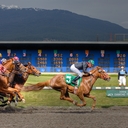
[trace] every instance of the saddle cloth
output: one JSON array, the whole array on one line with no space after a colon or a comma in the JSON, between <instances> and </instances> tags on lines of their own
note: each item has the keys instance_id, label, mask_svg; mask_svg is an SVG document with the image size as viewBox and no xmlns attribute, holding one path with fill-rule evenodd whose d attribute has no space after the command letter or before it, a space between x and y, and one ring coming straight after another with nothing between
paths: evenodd
<instances>
[{"instance_id":1,"label":"saddle cloth","mask_svg":"<svg viewBox=\"0 0 128 128\"><path fill-rule=\"evenodd\" d=\"M6 69L1 63L0 65L0 72L3 73L7 70Z\"/></svg>"},{"instance_id":2,"label":"saddle cloth","mask_svg":"<svg viewBox=\"0 0 128 128\"><path fill-rule=\"evenodd\" d=\"M72 81L76 76L75 76L71 74L65 74L65 80L66 84L68 84L72 86L76 86L76 85L75 85L71 83ZM78 87L79 87L82 80L82 79L81 77L78 81L77 79L77 88Z\"/></svg>"}]
</instances>

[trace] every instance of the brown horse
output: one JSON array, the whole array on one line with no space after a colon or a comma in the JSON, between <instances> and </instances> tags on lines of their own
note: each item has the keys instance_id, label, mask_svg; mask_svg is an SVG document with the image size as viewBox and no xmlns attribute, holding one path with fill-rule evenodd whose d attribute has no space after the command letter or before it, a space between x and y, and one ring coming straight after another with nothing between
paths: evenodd
<instances>
[{"instance_id":1,"label":"brown horse","mask_svg":"<svg viewBox=\"0 0 128 128\"><path fill-rule=\"evenodd\" d=\"M65 79L65 75L57 75L55 76L51 79L45 82L41 82L33 85L25 86L23 90L26 91L33 91L40 90L45 87L45 86L50 87L56 90L61 92L60 99L62 100L66 100L76 105L81 107L86 105L86 101L85 101L84 97L92 98L94 102L93 101L92 110L95 108L96 102L96 98L94 96L90 95L90 91L91 91L94 84L98 78L100 78L106 81L110 80L110 76L100 67L95 67L95 68L91 70L92 75L86 76L85 74L82 78L82 80L76 94L80 99L83 102L80 104L78 103L72 99L70 97L68 92L75 94L74 93L74 86L72 86L68 84L66 84Z\"/></svg>"},{"instance_id":2,"label":"brown horse","mask_svg":"<svg viewBox=\"0 0 128 128\"><path fill-rule=\"evenodd\" d=\"M34 67L29 61L27 65L24 66L27 68L27 71L26 71L24 76L26 77L18 76L20 75L15 75L14 82L14 83L13 87L19 91L20 93L22 89L30 74L31 75L40 76L41 74L41 72ZM18 96L17 99L18 101Z\"/></svg>"},{"instance_id":3,"label":"brown horse","mask_svg":"<svg viewBox=\"0 0 128 128\"><path fill-rule=\"evenodd\" d=\"M5 96L9 94L10 95L8 99L8 103L10 103L13 99L15 97L15 93L18 94L18 95L23 102L24 100L24 99L20 92L16 89L8 86L7 83L8 85L8 81L9 77L1 76L0 77L0 92ZM15 70L15 64L13 60L14 59L10 59L8 60L7 60L5 64L4 63L4 67L8 70L5 71L12 72L10 71ZM20 64L19 68L20 70L19 71L21 74L26 72L27 70L27 68L22 64Z\"/></svg>"},{"instance_id":4,"label":"brown horse","mask_svg":"<svg viewBox=\"0 0 128 128\"><path fill-rule=\"evenodd\" d=\"M5 70L4 71L2 70L0 71L0 79L1 79L2 76L4 79L5 77L9 77L10 73L8 70ZM4 93L2 93L2 91L0 91L0 100L1 102L4 102L4 98L3 98L3 95L5 95ZM1 80L0 80L1 81Z\"/></svg>"},{"instance_id":5,"label":"brown horse","mask_svg":"<svg viewBox=\"0 0 128 128\"><path fill-rule=\"evenodd\" d=\"M2 64L6 69L7 70L11 72L13 71L11 70L13 70L15 66L14 64L14 60L15 59L11 58L9 59L2 63Z\"/></svg>"},{"instance_id":6,"label":"brown horse","mask_svg":"<svg viewBox=\"0 0 128 128\"><path fill-rule=\"evenodd\" d=\"M21 72L22 73L22 75L19 75L19 74L15 74L15 77L14 77L14 85L13 85L13 89L16 89L18 91L18 93L17 92L15 96L16 96L16 101L22 101L25 102L25 100L22 94L20 92L21 92L21 90L23 87L29 76L30 75L40 76L41 75L41 72L38 70L33 65L32 66L30 62L29 61L27 65L24 65L24 66L22 65L23 67L25 67L25 70L23 70L24 68L22 68L23 71ZM4 67L6 67L6 69L8 69L9 71L12 71L14 67L13 66L14 65L14 61L13 58L12 58L6 61L3 65L4 65ZM6 103L6 101L3 101L3 103ZM12 87L9 87L9 89L11 88L12 89ZM6 97L5 93L3 96L5 96ZM18 100L18 98L20 99ZM20 67L21 68L21 67ZM3 99L3 98L2 98Z\"/></svg>"}]
</instances>

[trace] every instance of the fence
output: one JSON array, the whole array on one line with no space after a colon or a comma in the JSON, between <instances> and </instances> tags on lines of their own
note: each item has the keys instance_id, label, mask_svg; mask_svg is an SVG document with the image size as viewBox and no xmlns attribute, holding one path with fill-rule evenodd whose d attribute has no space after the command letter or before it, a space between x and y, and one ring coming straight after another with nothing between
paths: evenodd
<instances>
[{"instance_id":1,"label":"fence","mask_svg":"<svg viewBox=\"0 0 128 128\"><path fill-rule=\"evenodd\" d=\"M128 87L93 87L93 90L106 90L106 96L113 98L123 98L128 97Z\"/></svg>"},{"instance_id":2,"label":"fence","mask_svg":"<svg viewBox=\"0 0 128 128\"><path fill-rule=\"evenodd\" d=\"M128 87L94 87L91 89L96 90L106 90L106 96L112 98L124 98L128 97ZM44 87L44 89L53 89L50 87Z\"/></svg>"}]
</instances>

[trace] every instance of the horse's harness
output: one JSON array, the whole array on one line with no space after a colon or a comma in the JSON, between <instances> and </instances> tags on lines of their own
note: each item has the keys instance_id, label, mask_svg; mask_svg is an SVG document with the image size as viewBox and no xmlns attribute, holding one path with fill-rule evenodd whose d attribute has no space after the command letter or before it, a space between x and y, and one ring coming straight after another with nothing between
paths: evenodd
<instances>
[{"instance_id":1,"label":"horse's harness","mask_svg":"<svg viewBox=\"0 0 128 128\"><path fill-rule=\"evenodd\" d=\"M27 65L29 66L27 68L31 70L33 75L37 75L35 74L39 71L36 70L36 71L33 70L31 65ZM28 71L26 72L30 74Z\"/></svg>"},{"instance_id":2,"label":"horse's harness","mask_svg":"<svg viewBox=\"0 0 128 128\"><path fill-rule=\"evenodd\" d=\"M97 70L94 70L96 71L92 71L94 72L90 74L90 78L91 76L90 81L90 85L92 85L92 83L91 83L93 78L97 78L94 74ZM98 70L98 72L102 73L102 77L105 81L107 79L105 74L103 70L99 69Z\"/></svg>"},{"instance_id":3,"label":"horse's harness","mask_svg":"<svg viewBox=\"0 0 128 128\"><path fill-rule=\"evenodd\" d=\"M105 80L107 79L105 73L105 71L101 69L98 69L98 72L102 73L102 77L101 78ZM95 71L94 70L92 74L89 75L95 78L97 77L93 74L96 70Z\"/></svg>"}]
</instances>

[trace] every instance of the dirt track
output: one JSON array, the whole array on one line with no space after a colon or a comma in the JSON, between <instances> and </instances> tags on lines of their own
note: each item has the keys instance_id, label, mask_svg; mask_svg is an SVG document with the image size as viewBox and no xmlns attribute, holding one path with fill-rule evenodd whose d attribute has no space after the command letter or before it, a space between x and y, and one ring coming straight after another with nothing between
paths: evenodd
<instances>
[{"instance_id":1,"label":"dirt track","mask_svg":"<svg viewBox=\"0 0 128 128\"><path fill-rule=\"evenodd\" d=\"M11 107L0 108L0 128L128 128L128 106L123 106L125 107L114 107L108 108L96 109L92 112L91 113L90 108L82 107L84 108L72 107L65 108L63 107L41 107L37 108L33 107L23 109L19 108Z\"/></svg>"}]
</instances>

